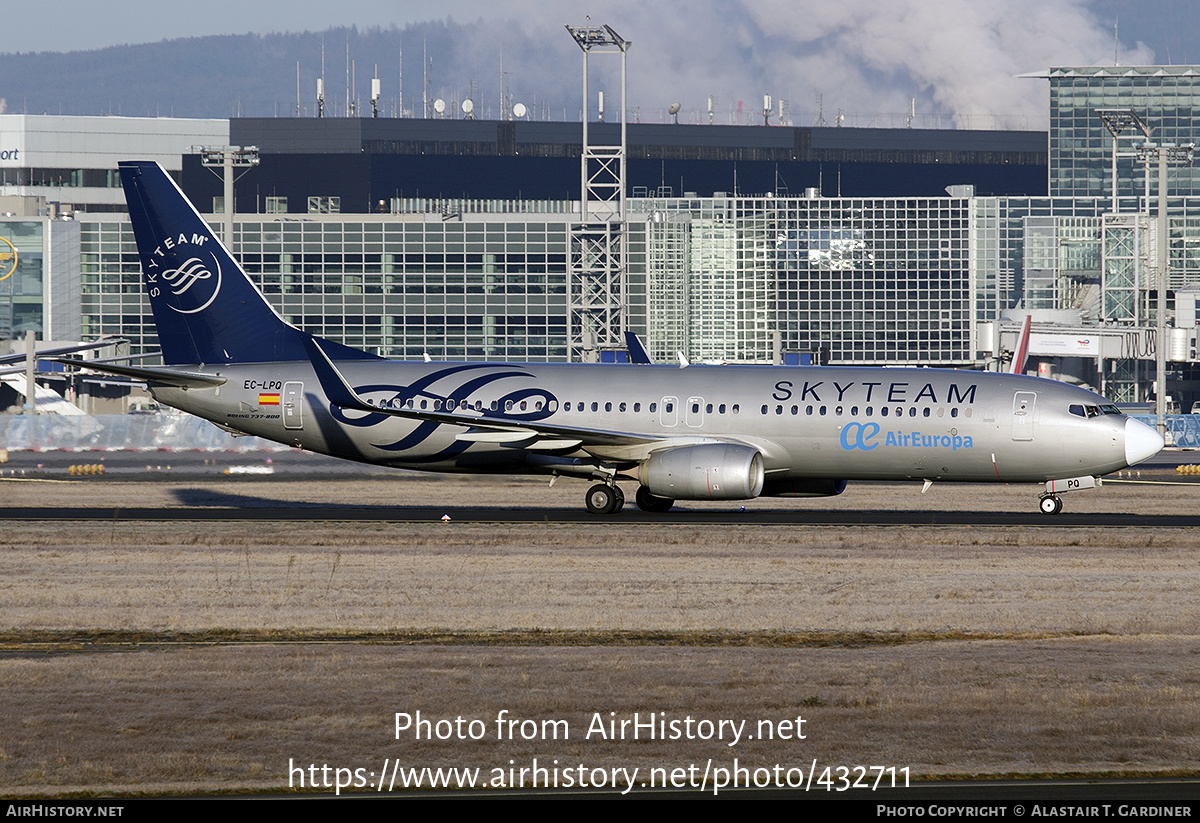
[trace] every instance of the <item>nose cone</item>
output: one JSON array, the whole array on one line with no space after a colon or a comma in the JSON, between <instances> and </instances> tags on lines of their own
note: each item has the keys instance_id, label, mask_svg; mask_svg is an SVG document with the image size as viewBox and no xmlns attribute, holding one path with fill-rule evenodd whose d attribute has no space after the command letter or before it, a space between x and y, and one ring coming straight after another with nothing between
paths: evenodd
<instances>
[{"instance_id":1,"label":"nose cone","mask_svg":"<svg viewBox=\"0 0 1200 823\"><path fill-rule=\"evenodd\" d=\"M1125 457L1127 465L1134 465L1158 453L1166 445L1163 438L1155 429L1129 417L1125 425Z\"/></svg>"}]
</instances>

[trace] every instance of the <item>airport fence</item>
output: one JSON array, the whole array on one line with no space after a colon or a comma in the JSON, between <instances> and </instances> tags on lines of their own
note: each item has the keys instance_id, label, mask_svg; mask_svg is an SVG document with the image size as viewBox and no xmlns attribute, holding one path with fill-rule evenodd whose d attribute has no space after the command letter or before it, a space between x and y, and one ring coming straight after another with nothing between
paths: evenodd
<instances>
[{"instance_id":1,"label":"airport fence","mask_svg":"<svg viewBox=\"0 0 1200 823\"><path fill-rule=\"evenodd\" d=\"M248 451L264 450L285 451L290 447L255 437L234 437L206 420L189 415L162 412L155 414L133 414L81 416L39 415L0 415L0 449L17 450L179 450Z\"/></svg>"}]
</instances>

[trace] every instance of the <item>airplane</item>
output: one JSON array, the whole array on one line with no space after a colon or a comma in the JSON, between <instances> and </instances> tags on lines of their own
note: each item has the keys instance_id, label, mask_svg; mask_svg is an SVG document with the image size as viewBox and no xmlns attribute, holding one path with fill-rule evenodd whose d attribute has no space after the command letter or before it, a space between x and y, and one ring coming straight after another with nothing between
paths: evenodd
<instances>
[{"instance_id":1,"label":"airplane","mask_svg":"<svg viewBox=\"0 0 1200 823\"><path fill-rule=\"evenodd\" d=\"M1107 399L1078 387L1034 377L988 372L915 368L665 365L461 363L393 361L306 333L287 322L275 311L170 177L155 162L129 161L118 164L165 365L161 367L78 363L88 368L143 379L158 401L210 420L226 430L366 463L429 471L476 473L536 473L592 480L584 504L594 514L614 514L625 504L619 480L637 481L636 504L645 511L664 512L681 500L745 500L761 496L812 497L839 495L851 480L922 480L924 492L934 481L1045 484L1038 505L1047 515L1062 511L1061 493L1096 487L1098 477L1150 458L1165 445L1156 430L1124 415Z\"/></svg>"}]
</instances>

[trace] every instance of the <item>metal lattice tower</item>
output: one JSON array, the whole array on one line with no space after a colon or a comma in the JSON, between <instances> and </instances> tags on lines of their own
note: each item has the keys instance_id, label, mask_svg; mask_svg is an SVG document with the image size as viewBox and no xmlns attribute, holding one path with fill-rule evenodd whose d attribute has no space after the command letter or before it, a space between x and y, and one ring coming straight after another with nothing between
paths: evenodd
<instances>
[{"instance_id":1,"label":"metal lattice tower","mask_svg":"<svg viewBox=\"0 0 1200 823\"><path fill-rule=\"evenodd\" d=\"M625 198L626 118L626 53L631 44L606 25L565 26L583 51L583 96L580 221L571 225L568 283L568 362L595 362L600 349L624 347L626 275ZM600 145L592 143L589 136L588 80L589 54L619 54L621 63L620 145Z\"/></svg>"}]
</instances>

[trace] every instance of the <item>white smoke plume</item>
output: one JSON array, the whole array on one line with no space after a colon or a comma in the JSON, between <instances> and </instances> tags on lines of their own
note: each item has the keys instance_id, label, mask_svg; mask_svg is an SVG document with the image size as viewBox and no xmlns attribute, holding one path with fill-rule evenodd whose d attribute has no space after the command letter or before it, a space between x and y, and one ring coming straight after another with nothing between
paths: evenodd
<instances>
[{"instance_id":1,"label":"white smoke plume","mask_svg":"<svg viewBox=\"0 0 1200 823\"><path fill-rule=\"evenodd\" d=\"M582 66L581 52L563 28L564 24L606 23L634 45L629 52L629 105L643 122L669 122L668 105L681 102L680 122L708 122L708 97L716 98L714 123L762 123L763 95L787 100L786 122L810 126L820 118L834 126L841 111L846 126L905 126L910 98L916 100L914 126L977 128L1046 128L1046 82L1014 76L1057 66L1113 64L1113 21L1096 19L1085 0L835 0L695 0L686 4L637 2L629 0L585 4L519 0L504 4L499 20L494 6L471 2L455 8L480 13L478 22L446 26L434 64L434 94L465 90L471 79L486 99L500 101L499 56L501 45L510 95L553 119L579 119ZM608 111L615 112L619 90L618 61L596 57L593 61L590 108L595 109L595 91L605 90ZM1120 45L1117 54L1121 64L1153 64L1154 52L1140 42Z\"/></svg>"}]
</instances>

